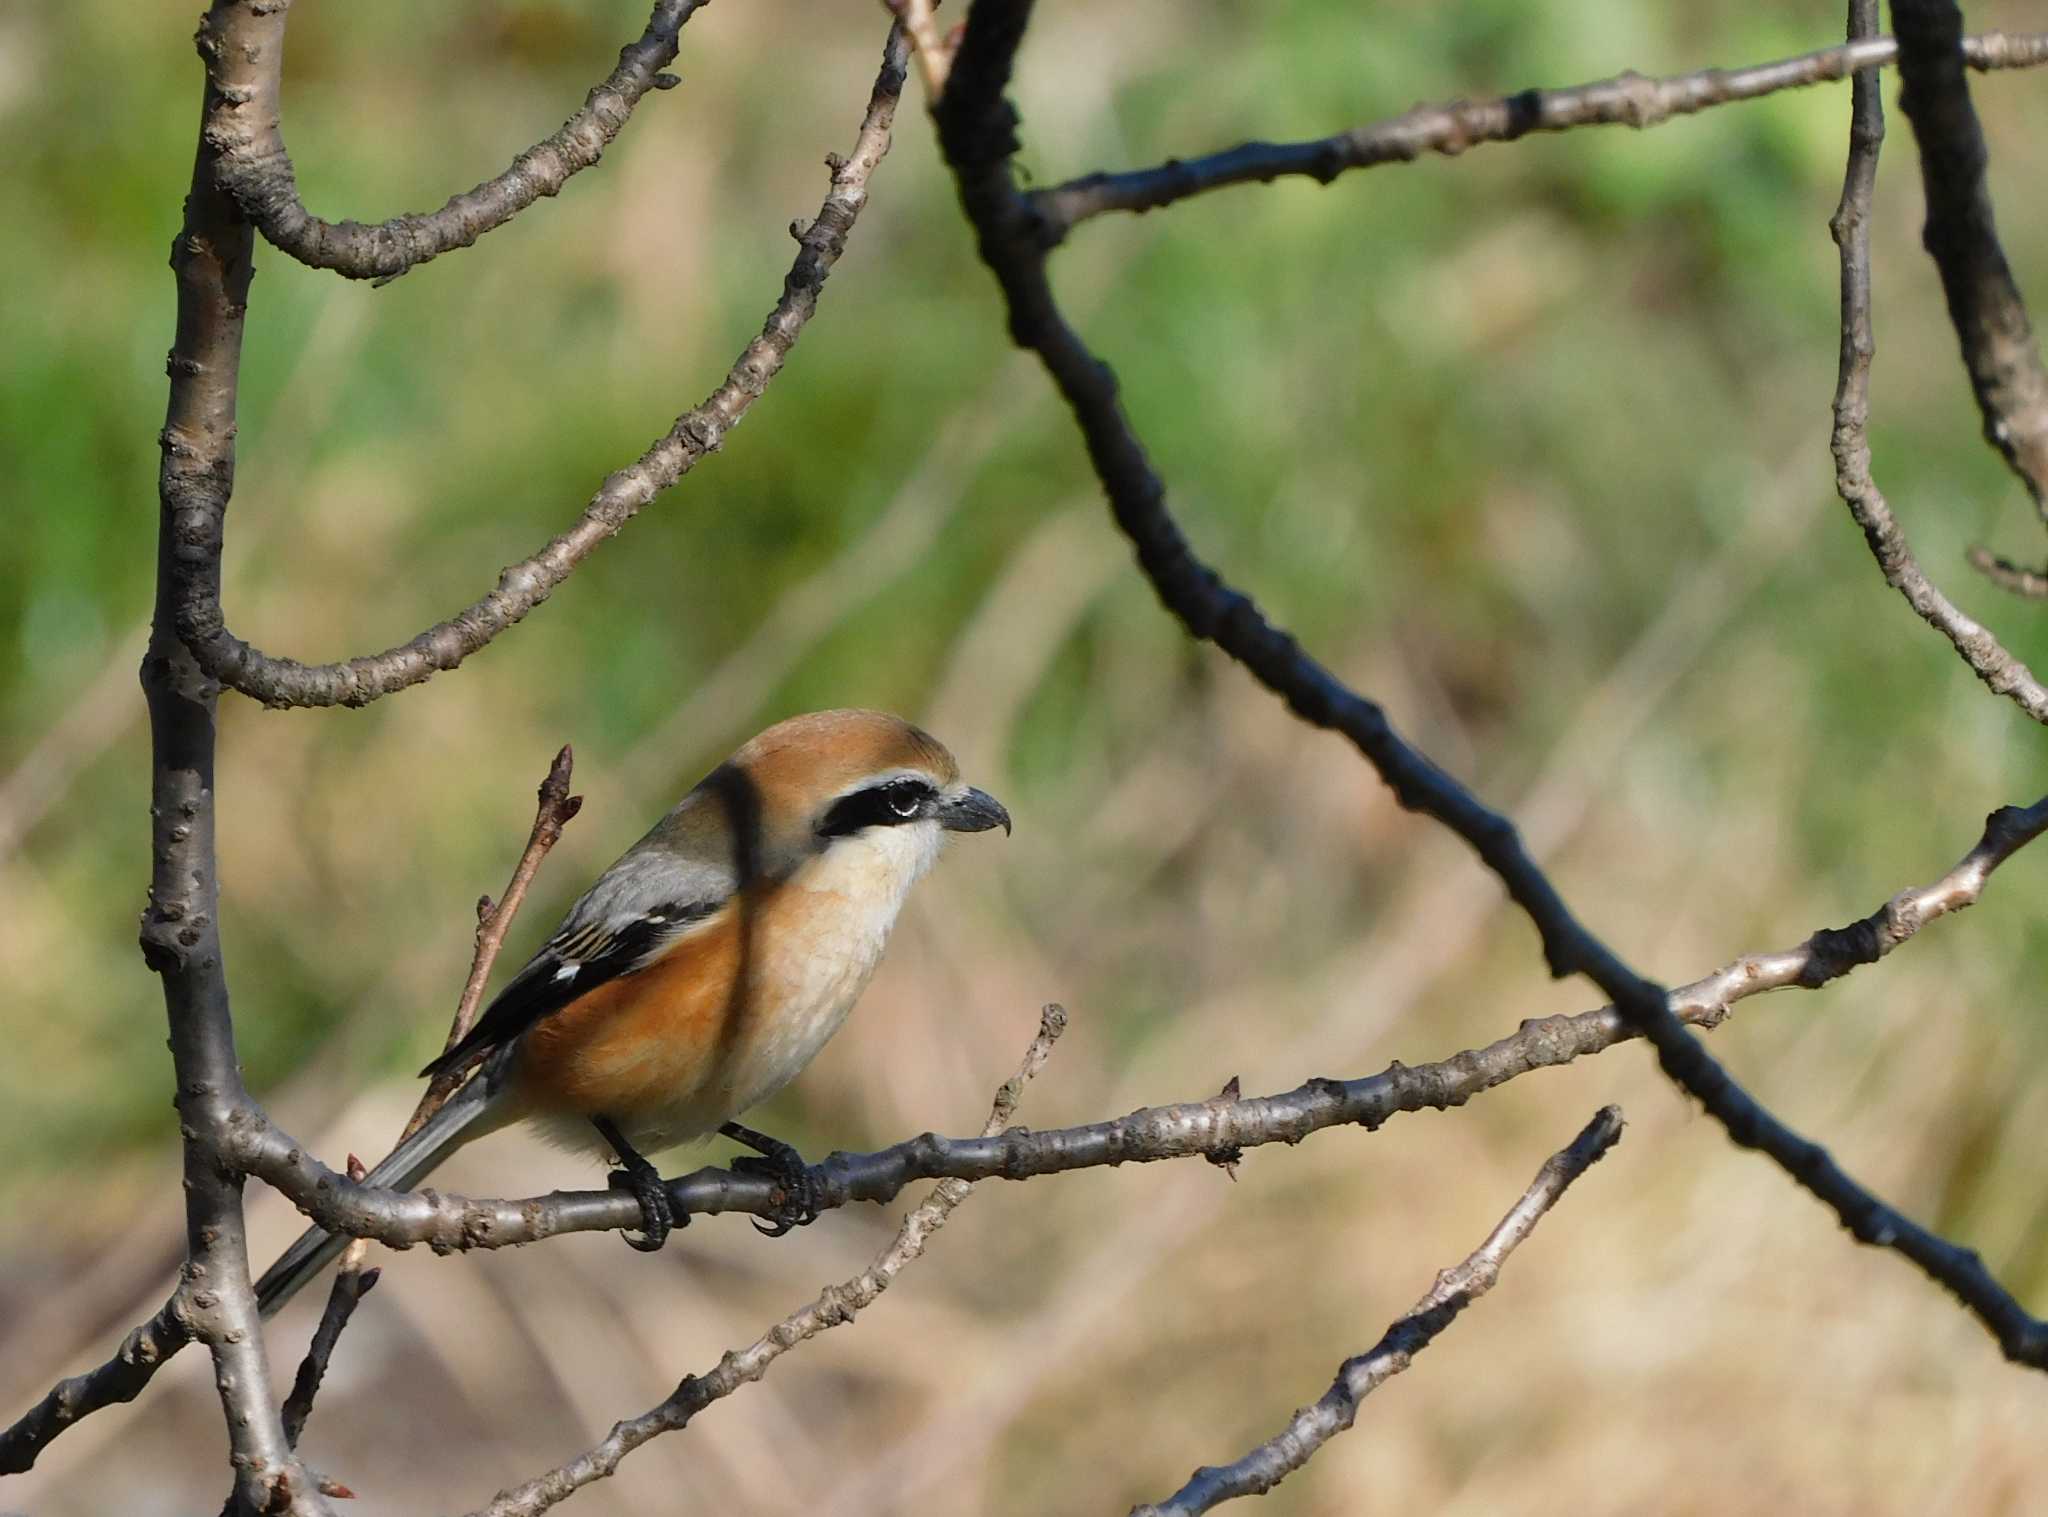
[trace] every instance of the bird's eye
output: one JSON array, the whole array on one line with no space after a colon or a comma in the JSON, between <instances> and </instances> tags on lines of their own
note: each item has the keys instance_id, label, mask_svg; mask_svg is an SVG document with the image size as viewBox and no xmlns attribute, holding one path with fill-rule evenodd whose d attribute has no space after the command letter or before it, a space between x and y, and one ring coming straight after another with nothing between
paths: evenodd
<instances>
[{"instance_id":1,"label":"bird's eye","mask_svg":"<svg viewBox=\"0 0 2048 1517\"><path fill-rule=\"evenodd\" d=\"M898 779L856 790L839 798L819 821L816 830L821 837L829 838L853 835L872 827L891 827L919 819L926 814L926 807L935 794L929 783L914 779Z\"/></svg>"}]
</instances>

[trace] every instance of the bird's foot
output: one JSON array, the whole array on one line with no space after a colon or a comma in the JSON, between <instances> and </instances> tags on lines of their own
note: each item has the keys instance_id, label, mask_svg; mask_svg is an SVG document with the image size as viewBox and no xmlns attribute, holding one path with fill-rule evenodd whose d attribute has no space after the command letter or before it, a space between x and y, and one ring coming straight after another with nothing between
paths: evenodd
<instances>
[{"instance_id":1,"label":"bird's foot","mask_svg":"<svg viewBox=\"0 0 2048 1517\"><path fill-rule=\"evenodd\" d=\"M672 1201L658 1172L648 1160L640 1159L624 1168L611 1171L608 1177L609 1189L629 1191L642 1208L641 1236L624 1235L628 1245L644 1253L660 1250L676 1223Z\"/></svg>"},{"instance_id":2,"label":"bird's foot","mask_svg":"<svg viewBox=\"0 0 2048 1517\"><path fill-rule=\"evenodd\" d=\"M656 1167L636 1150L608 1119L596 1118L594 1124L618 1157L622 1166L608 1175L608 1188L630 1192L641 1206L641 1237L626 1236L627 1243L637 1250L647 1252L660 1250L674 1227L687 1225L687 1214L677 1219L671 1197Z\"/></svg>"},{"instance_id":3,"label":"bird's foot","mask_svg":"<svg viewBox=\"0 0 2048 1517\"><path fill-rule=\"evenodd\" d=\"M779 1237L816 1220L822 1211L819 1187L799 1152L791 1145L732 1121L721 1126L720 1133L756 1150L759 1157L742 1156L732 1161L731 1168L737 1174L762 1176L776 1183L779 1194L771 1211L754 1219L755 1228L766 1236Z\"/></svg>"}]
</instances>

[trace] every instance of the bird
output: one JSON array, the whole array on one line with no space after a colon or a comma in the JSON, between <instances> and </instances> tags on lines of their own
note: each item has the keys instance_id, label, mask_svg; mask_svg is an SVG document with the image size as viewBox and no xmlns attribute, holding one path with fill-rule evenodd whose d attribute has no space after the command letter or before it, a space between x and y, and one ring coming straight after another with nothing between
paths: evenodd
<instances>
[{"instance_id":1,"label":"bird","mask_svg":"<svg viewBox=\"0 0 2048 1517\"><path fill-rule=\"evenodd\" d=\"M557 1144L618 1161L609 1183L634 1194L643 1212L634 1248L659 1249L675 1222L660 1174L644 1154L722 1132L757 1151L733 1166L773 1175L788 1201L762 1230L779 1234L816 1216L796 1150L735 1120L792 1081L842 1025L873 974L911 886L935 863L950 834L1012 829L1008 811L992 796L963 782L949 749L918 727L884 712L849 709L795 715L768 728L736 750L600 875L463 1037L421 1070L423 1078L474 1067L468 1079L424 1125L367 1174L365 1184L410 1190L461 1145L525 1120ZM348 1243L345 1236L311 1228L257 1282L261 1314L271 1316Z\"/></svg>"}]
</instances>

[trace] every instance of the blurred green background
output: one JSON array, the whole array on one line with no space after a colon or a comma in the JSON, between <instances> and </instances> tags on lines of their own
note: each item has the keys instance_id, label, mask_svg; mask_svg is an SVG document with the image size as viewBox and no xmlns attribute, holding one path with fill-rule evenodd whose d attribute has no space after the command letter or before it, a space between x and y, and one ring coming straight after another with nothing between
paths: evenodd
<instances>
[{"instance_id":1,"label":"blurred green background","mask_svg":"<svg viewBox=\"0 0 2048 1517\"><path fill-rule=\"evenodd\" d=\"M1443 1056L1597 996L1545 980L1531 934L1465 852L1398 809L1339 740L1303 731L1218 655L1187 645L1138 579L1042 376L1011 352L913 86L871 201L787 370L724 448L467 667L357 713L222 708L223 929L250 1082L328 1162L388 1145L461 985L476 895L502 888L550 754L573 740L585 803L509 949L527 952L586 880L739 740L794 709L876 704L924 721L1018 817L1011 843L961 848L920 895L861 1014L762 1122L814 1152L974 1126L1052 998L1077 1022L1023 1115L1032 1126ZM1886 590L1829 483L1837 276L1825 225L1839 191L1848 91L1829 86L1637 132L1587 130L1340 179L1242 189L1080 230L1054 265L1062 297L1106 358L1201 550L1456 773L1516 814L1582 915L1641 968L1674 982L1864 913L1963 854L1990 808L2038 792L2040 740ZM2048 1395L1901 1262L1849 1248L1823 1212L1693 1114L1632 1047L1435 1115L1251 1155L1233 1187L1205 1165L1097 1173L982 1194L883 1304L577 1500L571 1511L1116 1511L1269 1434L1473 1243L1596 1104L1621 1099L1633 1127L1475 1312L1270 1505L1280 1512L2020 1512L2048 1474ZM146 876L147 740L134 674L148 613L175 231L199 112L191 8L80 4L0 10L0 116L13 147L0 238L0 477L12 569L0 585L0 948L14 992L0 1086L0 1323L8 1417L162 1300L180 1231L161 1001L132 944ZM234 630L272 651L319 660L385 647L474 598L715 384L765 314L874 77L880 9L721 3L690 22L673 92L649 99L601 165L481 244L374 290L258 253L225 599ZM381 1513L467 1505L568 1455L871 1255L889 1218L862 1212L767 1246L737 1221L704 1223L654 1261L595 1237L466 1262L401 1255L345 1344L307 1449ZM1837 7L1297 3L1043 7L1020 66L1026 166L1037 181L1361 123L1431 99L1767 59L1834 41ZM2037 1311L2048 1301L2043 858L2023 854L1975 911L1821 996L1750 1002L1713 1045L1756 1090L1911 1212L1970 1242ZM634 4L301 4L290 21L286 134L311 208L366 219L437 205L555 127L646 20ZM1927 567L2022 658L2048 665L2043 614L1985 589L1960 563L1971 541L2039 562L2039 527L1980 432L1919 233L1918 163L1896 110L1877 205L1876 471ZM70 1434L0 1504L42 1514L189 1511L222 1488L217 1413L196 1352L145 1397ZM2048 300L2048 76L1978 77L2007 249L2023 287ZM462 1156L445 1183L500 1194L595 1182L594 1172L508 1134ZM295 1231L287 1208L251 1195L262 1249ZM1972 6L1972 27L2040 25L2038 7ZM305 1302L273 1332L281 1367L304 1343Z\"/></svg>"}]
</instances>

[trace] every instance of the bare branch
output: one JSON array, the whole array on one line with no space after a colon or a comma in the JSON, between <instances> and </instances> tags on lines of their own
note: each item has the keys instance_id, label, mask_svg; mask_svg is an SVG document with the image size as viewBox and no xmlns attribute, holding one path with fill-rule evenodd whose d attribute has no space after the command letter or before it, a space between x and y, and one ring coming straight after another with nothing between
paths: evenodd
<instances>
[{"instance_id":1,"label":"bare branch","mask_svg":"<svg viewBox=\"0 0 2048 1517\"><path fill-rule=\"evenodd\" d=\"M0 1476L28 1471L43 1448L74 1423L109 1406L134 1400L168 1359L193 1339L184 1317L182 1285L157 1313L130 1333L112 1358L91 1370L58 1382L39 1402L0 1435Z\"/></svg>"},{"instance_id":2,"label":"bare branch","mask_svg":"<svg viewBox=\"0 0 2048 1517\"><path fill-rule=\"evenodd\" d=\"M537 811L529 839L498 902L480 901L474 958L443 1051L455 1047L471 1029L503 941L540 866L568 824L581 810L582 798L569 793L573 769L573 748L566 743L559 751L537 792ZM432 1079L399 1137L401 1143L415 1134L462 1084L467 1065L443 1071Z\"/></svg>"},{"instance_id":3,"label":"bare branch","mask_svg":"<svg viewBox=\"0 0 2048 1517\"><path fill-rule=\"evenodd\" d=\"M308 211L302 201L282 134L280 91L287 6L253 7L247 42L261 52L249 94L225 102L231 108L208 118L206 136L219 156L219 182L272 245L308 266L384 283L439 255L472 244L543 197L556 195L573 175L597 163L647 93L678 82L662 72L678 55L680 28L709 0L658 0L641 38L621 49L618 65L556 133L520 154L502 174L452 198L436 212L403 214L373 226L349 220L331 224Z\"/></svg>"},{"instance_id":4,"label":"bare branch","mask_svg":"<svg viewBox=\"0 0 2048 1517\"><path fill-rule=\"evenodd\" d=\"M525 847L499 902L480 899L475 954L444 1048L454 1047L472 1027L485 987L508 930L542 861L580 810L583 798L570 794L573 765L573 748L566 743L558 752L537 791L536 815ZM332 1355L359 1302L376 1284L381 1272L364 1268L368 1244L357 1237L342 1252L326 1306L281 1414L287 1440L295 1449ZM453 1068L431 1079L399 1137L401 1143L418 1131L461 1085L465 1070ZM348 1180L359 1185L365 1180L365 1166L351 1154L347 1166Z\"/></svg>"},{"instance_id":5,"label":"bare branch","mask_svg":"<svg viewBox=\"0 0 2048 1517\"><path fill-rule=\"evenodd\" d=\"M942 95L957 41L941 28L936 17L937 0L884 0L884 5L903 25L910 39L913 59L919 70L926 94L928 108Z\"/></svg>"},{"instance_id":6,"label":"bare branch","mask_svg":"<svg viewBox=\"0 0 2048 1517\"><path fill-rule=\"evenodd\" d=\"M1324 1128L1355 1123L1374 1130L1398 1113L1461 1106L1480 1093L1536 1069L1561 1065L1639 1035L1627 1017L1612 1006L1532 1021L1491 1045L1414 1067L1397 1063L1377 1075L1348 1081L1320 1078L1278 1095L1227 1100L1208 1099L1147 1108L1113 1120L1063 1129L1023 1130L980 1139L953 1139L929 1133L868 1155L836 1153L811 1169L821 1211L858 1201L886 1203L916 1181L941 1178L1018 1180L1098 1166L1223 1154L1276 1142L1293 1143ZM520 1245L559 1233L628 1227L638 1212L634 1199L617 1191L560 1193L526 1200L486 1200L350 1186L279 1135L247 1141L238 1157L324 1226L401 1247L424 1244L440 1251ZM1745 955L1669 995L1669 1011L1680 1020L1706 1028L1720 1025L1737 1002L1771 990L1818 988L1886 955L1929 923L1977 902L1993 870L2048 829L2048 796L2025 809L2004 808L1988 817L1983 837L1954 867L1929 885L1901 891L1875 912L1842 928L1818 930L1793 948ZM771 1210L775 1182L708 1167L669 1183L678 1215Z\"/></svg>"},{"instance_id":7,"label":"bare branch","mask_svg":"<svg viewBox=\"0 0 2048 1517\"><path fill-rule=\"evenodd\" d=\"M1521 1075L1599 1053L1639 1035L1615 1008L1532 1020L1491 1045L1414 1067L1396 1064L1376 1076L1348 1082L1320 1080L1275 1097L1150 1107L1116 1120L1076 1128L1001 1134L999 1141L946 1139L931 1133L870 1155L834 1154L811 1172L824 1210L856 1201L886 1202L920 1179L1024 1178L1107 1164L1226 1155L1238 1148L1299 1139L1323 1128L1354 1123L1371 1129L1404 1112L1452 1108ZM1746 954L1669 994L1673 1012L1690 1025L1717 1028L1742 999L1783 988L1816 989L1886 955L1931 922L1977 903L1993 871L2048 829L2048 796L2031 806L1994 812L1978 842L1945 874L1925 886L1903 890L1871 914L1842 928L1821 929L1790 949ZM305 1172L280 1187L318 1222L403 1247L417 1242L444 1249L522 1244L561 1233L630 1227L638 1204L615 1191L564 1193L517 1202L355 1189L293 1149ZM173 1301L104 1367L60 1385L0 1438L0 1474L29 1467L40 1448L69 1422L114 1401L132 1399L163 1359L183 1346ZM774 1185L765 1179L707 1167L669 1184L677 1215L771 1211ZM418 1204L419 1213L392 1210Z\"/></svg>"},{"instance_id":8,"label":"bare branch","mask_svg":"<svg viewBox=\"0 0 2048 1517\"><path fill-rule=\"evenodd\" d=\"M1347 170L1409 162L1430 153L1453 157L1486 142L1511 142L1532 132L1558 132L1590 125L1623 125L1640 129L1717 106L1827 82L1893 63L1899 52L1892 38L1876 37L1761 64L1652 79L1631 71L1612 78L1560 89L1530 89L1489 100L1422 105L1394 118L1311 141L1280 143L1253 141L1210 155L1127 172L1090 174L1026 196L1049 247L1087 219L1111 212L1143 213L1214 189L1299 175L1327 184ZM1964 39L1964 61L1981 70L2030 67L2048 62L2048 34L1990 33Z\"/></svg>"},{"instance_id":9,"label":"bare branch","mask_svg":"<svg viewBox=\"0 0 2048 1517\"><path fill-rule=\"evenodd\" d=\"M777 1323L747 1348L726 1353L712 1372L686 1377L665 1401L638 1417L618 1423L604 1441L570 1462L503 1494L471 1517L535 1517L587 1484L609 1476L632 1450L662 1433L682 1429L703 1409L764 1376L773 1362L798 1344L851 1320L879 1297L923 1250L972 1188L970 1181L945 1179L903 1219L893 1240L866 1270L846 1281L824 1289L816 1299ZM1055 1004L1042 1010L1040 1026L1016 1073L998 1090L982 1135L990 1138L1004 1130L1012 1118L1025 1085L1040 1071L1066 1026L1066 1012Z\"/></svg>"},{"instance_id":10,"label":"bare branch","mask_svg":"<svg viewBox=\"0 0 2048 1517\"><path fill-rule=\"evenodd\" d=\"M1013 182L1017 116L1003 96L1032 8L1031 0L976 0L937 117L942 146L981 250L1005 297L1013 340L1037 354L1072 411L1111 507L1157 596L1194 638L1217 643L1307 723L1348 736L1404 806L1440 821L1472 847L1535 925L1553 976L1584 973L1611 998L1618 1012L1653 1044L1666 1075L1701 1102L1742 1146L1762 1149L1834 1211L1859 1241L1896 1248L1963 1300L2015 1361L2048 1369L2048 1325L2029 1317L1974 1257L1912 1224L1857 1185L1819 1148L1785 1127L1738 1086L1671 1011L1664 989L1639 974L1577 920L1511 824L1399 736L1378 706L1347 687L1198 558L1167 507L1165 487L1118 403L1115 378L1064 320L1051 291L1038 219Z\"/></svg>"},{"instance_id":11,"label":"bare branch","mask_svg":"<svg viewBox=\"0 0 2048 1517\"><path fill-rule=\"evenodd\" d=\"M1967 561L1996 586L2023 599L2048 599L2048 571L2035 570L1993 553L1981 546L1974 546L1965 553Z\"/></svg>"},{"instance_id":12,"label":"bare branch","mask_svg":"<svg viewBox=\"0 0 2048 1517\"><path fill-rule=\"evenodd\" d=\"M177 634L176 607L195 596L217 596L220 580L219 521L231 489L240 355L254 248L251 231L217 181L217 155L202 133L183 220L170 257L178 290L176 336L167 362L170 384L159 480L160 516L155 615L141 676L152 729L152 877L140 933L142 957L163 983L182 1139L187 1238L184 1280L174 1306L185 1330L209 1347L227 1428L238 1502L250 1511L328 1511L285 1439L270 1382L247 1257L240 1175L221 1162L229 1131L252 1108L239 1072L218 921L214 770L216 690ZM201 23L196 42L207 65L206 120L234 107L257 8L218 0ZM211 534L192 528L211 520Z\"/></svg>"},{"instance_id":13,"label":"bare branch","mask_svg":"<svg viewBox=\"0 0 2048 1517\"><path fill-rule=\"evenodd\" d=\"M2023 662L2007 651L1993 633L1955 606L1925 574L1873 476L1868 432L1870 371L1875 349L1872 307L1869 219L1884 128L1884 112L1876 77L1862 73L1852 84L1850 141L1842 197L1829 226L1839 249L1841 292L1840 351L1831 445L1836 467L1836 487L1866 539L1888 585L1899 591L1917 614L1948 639L1978 678L2038 722L2048 722L2048 691ZM1875 29L1875 1L1858 9L1859 24Z\"/></svg>"},{"instance_id":14,"label":"bare branch","mask_svg":"<svg viewBox=\"0 0 2048 1517\"><path fill-rule=\"evenodd\" d=\"M376 654L315 666L272 655L237 638L225 625L217 575L190 584L178 607L177 629L208 675L268 705L282 707L361 706L456 666L542 603L595 548L723 443L782 367L818 303L819 295L867 198L867 182L890 145L893 119L906 68L907 47L900 27L894 29L851 156L827 156L833 180L816 220L798 234L800 250L759 336L748 344L723 383L630 466L609 476L572 526L535 555L501 572L495 588L470 606L403 643ZM188 513L180 527L193 551L218 558L225 504L225 491L216 506Z\"/></svg>"},{"instance_id":15,"label":"bare branch","mask_svg":"<svg viewBox=\"0 0 2048 1517\"><path fill-rule=\"evenodd\" d=\"M359 1303L372 1290L382 1274L378 1269L361 1267L362 1240L358 1240L343 1255L325 1308L283 1407L282 1418L288 1441L296 1448L338 1341Z\"/></svg>"},{"instance_id":16,"label":"bare branch","mask_svg":"<svg viewBox=\"0 0 2048 1517\"><path fill-rule=\"evenodd\" d=\"M1602 1108L1569 1146L1548 1158L1527 1190L1475 1252L1459 1265L1439 1273L1431 1290L1368 1351L1344 1362L1330 1388L1318 1402L1296 1413L1285 1431L1226 1467L1200 1467L1185 1486L1164 1502L1134 1508L1130 1517L1197 1517L1227 1500L1266 1493L1303 1465L1333 1437L1353 1426L1361 1401L1386 1380L1408 1368L1415 1357L1472 1302L1496 1285L1502 1264L1571 1185L1618 1142L1624 1124L1619 1106Z\"/></svg>"},{"instance_id":17,"label":"bare branch","mask_svg":"<svg viewBox=\"0 0 2048 1517\"><path fill-rule=\"evenodd\" d=\"M1952 320L1983 419L1984 435L2030 492L2043 523L2048 525L2048 378L2021 295L1999 242L1987 180L1988 152L1969 93L1961 12L1953 0L1893 0L1892 11L1900 48L1901 106L1918 140L1927 208L1924 242L1939 271Z\"/></svg>"},{"instance_id":18,"label":"bare branch","mask_svg":"<svg viewBox=\"0 0 2048 1517\"><path fill-rule=\"evenodd\" d=\"M368 1243L357 1238L342 1252L329 1298L282 1409L281 1418L287 1442L296 1449L339 1338L363 1298L376 1286L381 1271L364 1267ZM366 1172L362 1162L351 1155L347 1170L350 1180L361 1184Z\"/></svg>"}]
</instances>

